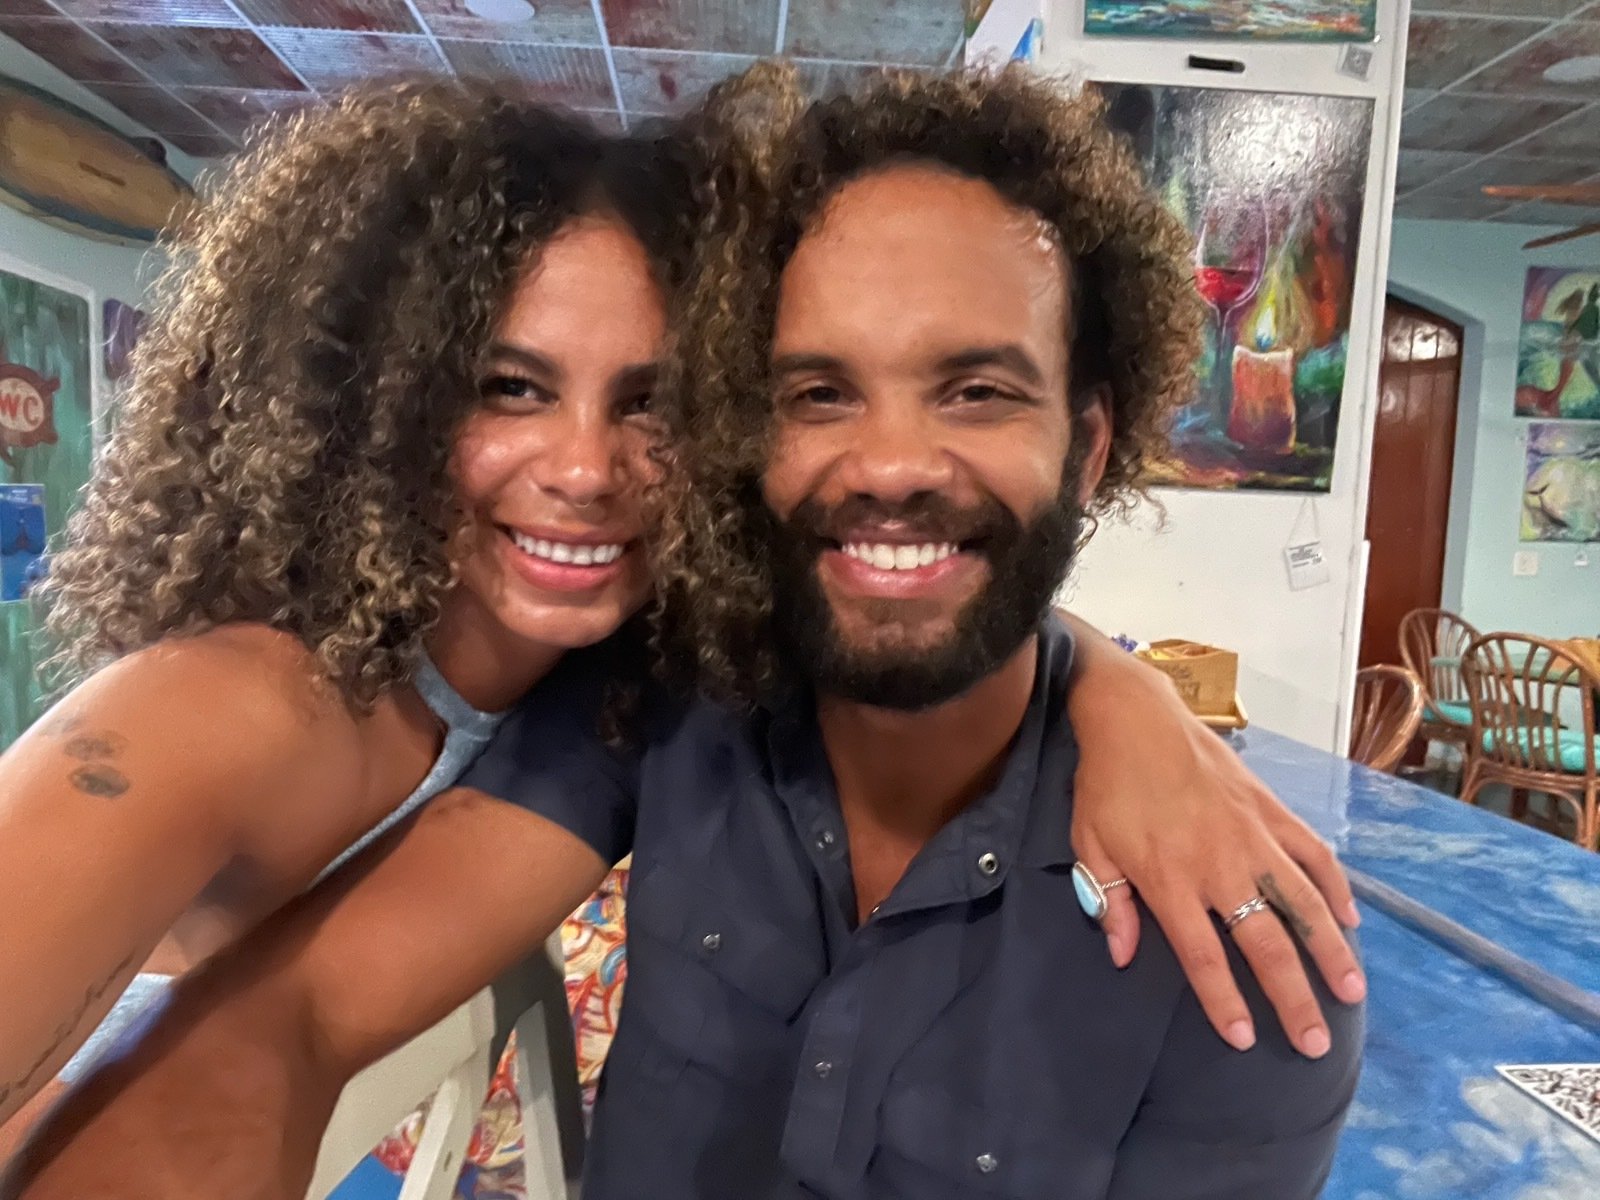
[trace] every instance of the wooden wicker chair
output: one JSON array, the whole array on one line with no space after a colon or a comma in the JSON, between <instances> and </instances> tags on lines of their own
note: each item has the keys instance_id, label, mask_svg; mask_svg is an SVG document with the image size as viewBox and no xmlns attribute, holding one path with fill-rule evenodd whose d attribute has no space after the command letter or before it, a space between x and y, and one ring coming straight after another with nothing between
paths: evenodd
<instances>
[{"instance_id":1,"label":"wooden wicker chair","mask_svg":"<svg viewBox=\"0 0 1600 1200\"><path fill-rule=\"evenodd\" d=\"M1390 772L1400 763L1420 728L1425 702L1421 682L1409 668L1393 665L1377 665L1364 668L1357 675L1349 757L1379 771Z\"/></svg>"},{"instance_id":2,"label":"wooden wicker chair","mask_svg":"<svg viewBox=\"0 0 1600 1200\"><path fill-rule=\"evenodd\" d=\"M1573 811L1576 827L1574 841L1593 849L1600 832L1600 777L1596 765L1600 752L1596 723L1596 693L1600 691L1600 676L1562 643L1500 632L1477 638L1469 647L1461 665L1472 714L1472 736L1461 798L1471 804L1485 785L1501 782L1517 790L1542 792Z\"/></svg>"},{"instance_id":3,"label":"wooden wicker chair","mask_svg":"<svg viewBox=\"0 0 1600 1200\"><path fill-rule=\"evenodd\" d=\"M1416 609L1402 619L1398 633L1402 662L1421 681L1424 697L1424 709L1420 729L1422 737L1456 745L1466 757L1471 737L1471 714L1460 664L1468 645L1480 636L1479 631L1458 615L1442 609Z\"/></svg>"}]
</instances>

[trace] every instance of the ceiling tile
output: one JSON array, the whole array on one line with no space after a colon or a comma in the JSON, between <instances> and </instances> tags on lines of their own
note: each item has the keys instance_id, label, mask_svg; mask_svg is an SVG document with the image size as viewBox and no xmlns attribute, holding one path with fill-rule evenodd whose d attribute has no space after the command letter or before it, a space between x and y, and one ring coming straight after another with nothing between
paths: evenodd
<instances>
[{"instance_id":1,"label":"ceiling tile","mask_svg":"<svg viewBox=\"0 0 1600 1200\"><path fill-rule=\"evenodd\" d=\"M876 3L842 5L836 0L790 0L784 53L802 57L924 65L943 65L963 38L965 18L963 0L880 0Z\"/></svg>"},{"instance_id":2,"label":"ceiling tile","mask_svg":"<svg viewBox=\"0 0 1600 1200\"><path fill-rule=\"evenodd\" d=\"M216 130L188 106L160 87L144 85L93 84L89 89L108 101L133 120L159 134L192 133L217 134Z\"/></svg>"},{"instance_id":3,"label":"ceiling tile","mask_svg":"<svg viewBox=\"0 0 1600 1200\"><path fill-rule=\"evenodd\" d=\"M208 158L223 157L236 151L237 147L230 140L219 135L195 134L174 134L165 136L166 140L184 152L197 158Z\"/></svg>"},{"instance_id":4,"label":"ceiling tile","mask_svg":"<svg viewBox=\"0 0 1600 1200\"><path fill-rule=\"evenodd\" d=\"M1475 91L1533 97L1566 99L1587 102L1600 93L1600 84L1593 79L1575 83L1554 82L1543 77L1546 70L1569 58L1600 55L1600 22L1563 25L1547 32L1537 40L1484 69L1463 82L1462 87Z\"/></svg>"},{"instance_id":5,"label":"ceiling tile","mask_svg":"<svg viewBox=\"0 0 1600 1200\"><path fill-rule=\"evenodd\" d=\"M320 90L341 88L367 80L403 75L428 74L448 74L448 68L425 36L275 28L264 30L261 36L312 86Z\"/></svg>"},{"instance_id":6,"label":"ceiling tile","mask_svg":"<svg viewBox=\"0 0 1600 1200\"><path fill-rule=\"evenodd\" d=\"M1402 149L1399 154L1396 187L1397 193L1402 194L1434 182L1454 171L1479 160L1477 155L1463 152Z\"/></svg>"},{"instance_id":7,"label":"ceiling tile","mask_svg":"<svg viewBox=\"0 0 1600 1200\"><path fill-rule=\"evenodd\" d=\"M1439 93L1433 90L1416 89L1406 88L1403 94L1402 111L1408 111L1430 100Z\"/></svg>"},{"instance_id":8,"label":"ceiling tile","mask_svg":"<svg viewBox=\"0 0 1600 1200\"><path fill-rule=\"evenodd\" d=\"M249 30L200 28L163 28L118 24L99 24L92 28L154 80L170 86L213 86L278 90L300 90L303 85L262 40Z\"/></svg>"},{"instance_id":9,"label":"ceiling tile","mask_svg":"<svg viewBox=\"0 0 1600 1200\"><path fill-rule=\"evenodd\" d=\"M246 23L225 0L54 0L56 7L67 16L86 21L114 21L166 26L204 26L239 27Z\"/></svg>"},{"instance_id":10,"label":"ceiling tile","mask_svg":"<svg viewBox=\"0 0 1600 1200\"><path fill-rule=\"evenodd\" d=\"M278 92L201 88L176 89L177 96L226 134L241 138L246 131L274 113L289 111L317 103L315 97L306 92Z\"/></svg>"},{"instance_id":11,"label":"ceiling tile","mask_svg":"<svg viewBox=\"0 0 1600 1200\"><path fill-rule=\"evenodd\" d=\"M1515 185L1580 182L1595 172L1592 164L1533 159L1512 155L1496 155L1485 158L1469 158L1469 164L1461 169L1429 181L1418 189L1407 194L1407 199L1468 198L1482 196L1484 186L1496 184ZM1509 206L1519 201L1497 196L1496 203Z\"/></svg>"},{"instance_id":12,"label":"ceiling tile","mask_svg":"<svg viewBox=\"0 0 1600 1200\"><path fill-rule=\"evenodd\" d=\"M1400 143L1404 148L1466 151L1489 153L1541 129L1553 121L1575 111L1576 105L1552 101L1528 101L1500 98L1443 94L1404 115Z\"/></svg>"},{"instance_id":13,"label":"ceiling tile","mask_svg":"<svg viewBox=\"0 0 1600 1200\"><path fill-rule=\"evenodd\" d=\"M1406 83L1408 87L1444 88L1492 58L1539 34L1546 26L1537 21L1460 18L1414 15L1411 21L1407 50Z\"/></svg>"},{"instance_id":14,"label":"ceiling tile","mask_svg":"<svg viewBox=\"0 0 1600 1200\"><path fill-rule=\"evenodd\" d=\"M79 25L66 20L20 20L0 19L0 35L11 38L49 62L74 80L127 83L148 83L142 74L101 41Z\"/></svg>"},{"instance_id":15,"label":"ceiling tile","mask_svg":"<svg viewBox=\"0 0 1600 1200\"><path fill-rule=\"evenodd\" d=\"M1600 102L1580 110L1552 125L1517 146L1517 154L1565 159L1579 158L1600 162Z\"/></svg>"},{"instance_id":16,"label":"ceiling tile","mask_svg":"<svg viewBox=\"0 0 1600 1200\"><path fill-rule=\"evenodd\" d=\"M775 52L780 6L779 0L748 0L739 4L725 0L601 0L609 37L613 47L656 48L763 55Z\"/></svg>"},{"instance_id":17,"label":"ceiling tile","mask_svg":"<svg viewBox=\"0 0 1600 1200\"><path fill-rule=\"evenodd\" d=\"M581 109L602 109L616 102L603 52L600 48L511 43L501 44L478 41L448 40L441 43L448 59L461 76L494 79L509 76L523 82L530 94L549 102Z\"/></svg>"},{"instance_id":18,"label":"ceiling tile","mask_svg":"<svg viewBox=\"0 0 1600 1200\"><path fill-rule=\"evenodd\" d=\"M420 28L403 0L234 0L240 10L257 25L366 32L420 33Z\"/></svg>"},{"instance_id":19,"label":"ceiling tile","mask_svg":"<svg viewBox=\"0 0 1600 1200\"><path fill-rule=\"evenodd\" d=\"M1411 11L1414 17L1423 13L1468 14L1527 17L1555 20L1566 17L1581 6L1586 0L1417 0Z\"/></svg>"},{"instance_id":20,"label":"ceiling tile","mask_svg":"<svg viewBox=\"0 0 1600 1200\"><path fill-rule=\"evenodd\" d=\"M435 34L442 38L518 43L600 46L603 38L590 0L531 0L532 19L513 23L489 21L475 16L466 9L464 0L414 0L419 12Z\"/></svg>"},{"instance_id":21,"label":"ceiling tile","mask_svg":"<svg viewBox=\"0 0 1600 1200\"><path fill-rule=\"evenodd\" d=\"M715 83L752 65L758 60L753 56L618 49L613 54L624 109L631 115L673 115L685 111L699 101Z\"/></svg>"},{"instance_id":22,"label":"ceiling tile","mask_svg":"<svg viewBox=\"0 0 1600 1200\"><path fill-rule=\"evenodd\" d=\"M1485 197L1423 197L1421 193L1415 193L1396 202L1394 214L1397 218L1410 219L1467 220L1487 219L1505 210L1505 203Z\"/></svg>"},{"instance_id":23,"label":"ceiling tile","mask_svg":"<svg viewBox=\"0 0 1600 1200\"><path fill-rule=\"evenodd\" d=\"M853 89L882 73L883 68L872 64L852 62L833 62L818 60L802 60L795 63L807 92L814 96L826 97Z\"/></svg>"}]
</instances>

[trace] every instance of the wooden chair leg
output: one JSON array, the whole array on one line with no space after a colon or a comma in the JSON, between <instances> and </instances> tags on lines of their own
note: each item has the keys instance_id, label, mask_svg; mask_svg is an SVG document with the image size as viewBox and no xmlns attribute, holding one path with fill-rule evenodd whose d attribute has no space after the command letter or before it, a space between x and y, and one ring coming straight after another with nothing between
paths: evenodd
<instances>
[{"instance_id":1,"label":"wooden chair leg","mask_svg":"<svg viewBox=\"0 0 1600 1200\"><path fill-rule=\"evenodd\" d=\"M1512 819L1520 822L1524 821L1527 815L1529 802L1529 791L1524 788L1514 788L1511 793L1510 802L1510 815Z\"/></svg>"}]
</instances>

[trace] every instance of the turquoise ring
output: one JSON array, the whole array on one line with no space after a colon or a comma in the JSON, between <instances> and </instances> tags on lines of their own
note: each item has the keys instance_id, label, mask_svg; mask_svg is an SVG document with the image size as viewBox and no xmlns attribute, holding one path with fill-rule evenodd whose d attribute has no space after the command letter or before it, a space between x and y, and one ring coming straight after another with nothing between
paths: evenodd
<instances>
[{"instance_id":1,"label":"turquoise ring","mask_svg":"<svg viewBox=\"0 0 1600 1200\"><path fill-rule=\"evenodd\" d=\"M1118 887L1127 886L1129 880L1121 878L1102 884L1085 864L1079 861L1072 867L1072 879L1078 901L1085 914L1099 923L1105 917L1109 906L1107 896L1110 891Z\"/></svg>"}]
</instances>

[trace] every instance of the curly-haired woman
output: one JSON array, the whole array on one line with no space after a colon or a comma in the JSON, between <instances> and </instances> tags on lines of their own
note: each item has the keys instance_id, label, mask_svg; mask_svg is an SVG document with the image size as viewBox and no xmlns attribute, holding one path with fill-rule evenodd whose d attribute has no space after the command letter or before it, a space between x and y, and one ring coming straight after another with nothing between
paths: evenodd
<instances>
[{"instance_id":1,"label":"curly-haired woman","mask_svg":"<svg viewBox=\"0 0 1600 1200\"><path fill-rule=\"evenodd\" d=\"M51 1078L136 973L178 973L215 953L457 778L504 710L573 649L607 641L646 600L651 580L646 502L666 463L648 403L695 217L688 194L714 191L714 179L687 177L678 141L610 143L556 113L470 91L414 86L362 95L283 127L248 153L177 245L167 301L144 345L130 402L54 573L57 624L79 663L98 669L0 760L1 979L29 981L0 1008L0 1119ZM1078 772L1077 849L1103 878L1160 836L1167 878L1147 889L1157 916L1205 914L1201 868L1290 846L1342 912L1350 896L1324 848L1279 809L1162 686L1104 642L1085 640L1072 717L1107 731ZM521 842L548 903L532 904L520 879L514 911L484 921L552 927L593 881L589 861ZM1119 961L1132 957L1137 918L1117 893L1106 923ZM1211 973L1196 982L1225 1013L1232 984ZM625 677L643 655L625 638L609 641Z\"/></svg>"}]
</instances>

